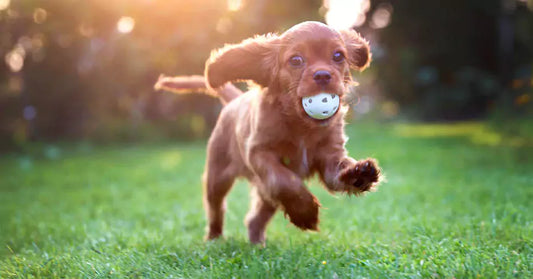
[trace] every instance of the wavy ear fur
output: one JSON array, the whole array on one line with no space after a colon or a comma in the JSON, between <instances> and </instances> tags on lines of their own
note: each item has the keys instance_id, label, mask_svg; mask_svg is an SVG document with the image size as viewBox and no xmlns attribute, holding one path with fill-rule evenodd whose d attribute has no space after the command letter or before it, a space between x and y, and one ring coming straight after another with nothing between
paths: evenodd
<instances>
[{"instance_id":1,"label":"wavy ear fur","mask_svg":"<svg viewBox=\"0 0 533 279\"><path fill-rule=\"evenodd\" d=\"M267 34L269 35L258 36L243 41L242 43L233 45L227 45L221 49L213 51L206 64L205 76L209 86L212 88L217 88L228 82L243 80L251 80L266 88L270 83L277 67L277 58L278 48L276 43L278 39L277 35Z\"/></svg>"},{"instance_id":2,"label":"wavy ear fur","mask_svg":"<svg viewBox=\"0 0 533 279\"><path fill-rule=\"evenodd\" d=\"M359 33L354 30L341 30L340 32L343 39L348 52L348 60L350 67L358 71L362 71L369 66L371 60L371 56L370 49L368 41L363 38Z\"/></svg>"}]
</instances>

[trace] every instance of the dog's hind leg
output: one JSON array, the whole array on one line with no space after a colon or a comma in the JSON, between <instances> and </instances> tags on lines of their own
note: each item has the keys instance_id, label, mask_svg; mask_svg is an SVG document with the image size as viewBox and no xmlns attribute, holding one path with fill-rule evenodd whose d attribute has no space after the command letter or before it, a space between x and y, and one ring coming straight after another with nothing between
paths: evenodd
<instances>
[{"instance_id":1,"label":"dog's hind leg","mask_svg":"<svg viewBox=\"0 0 533 279\"><path fill-rule=\"evenodd\" d=\"M225 198L232 186L234 181L234 177L227 177L221 176L215 172L208 170L205 178L204 187L204 203L208 225L207 230L206 240L218 238L218 237L222 236L224 219L224 215L226 208Z\"/></svg>"},{"instance_id":2,"label":"dog's hind leg","mask_svg":"<svg viewBox=\"0 0 533 279\"><path fill-rule=\"evenodd\" d=\"M265 233L266 227L274 215L277 209L274 205L263 199L258 193L257 185L251 188L251 197L250 210L246 216L245 223L248 228L248 233L250 242L256 244L260 244L265 242L266 237Z\"/></svg>"},{"instance_id":3,"label":"dog's hind leg","mask_svg":"<svg viewBox=\"0 0 533 279\"><path fill-rule=\"evenodd\" d=\"M204 175L204 188L203 199L206 212L207 222L207 232L206 239L214 239L222 236L224 219L224 215L226 207L225 198L234 183L235 175L230 170L228 164L222 160L224 156L222 156L215 151L210 153L208 156L206 168Z\"/></svg>"}]
</instances>

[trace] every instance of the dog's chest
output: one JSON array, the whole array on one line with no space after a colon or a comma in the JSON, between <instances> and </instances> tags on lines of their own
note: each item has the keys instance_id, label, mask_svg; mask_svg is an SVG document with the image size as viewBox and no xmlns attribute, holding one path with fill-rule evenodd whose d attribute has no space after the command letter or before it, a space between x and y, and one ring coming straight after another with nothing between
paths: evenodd
<instances>
[{"instance_id":1,"label":"dog's chest","mask_svg":"<svg viewBox=\"0 0 533 279\"><path fill-rule=\"evenodd\" d=\"M312 153L304 141L303 140L299 142L300 143L287 145L287 149L283 150L283 155L281 159L283 164L301 177L307 177L311 172Z\"/></svg>"}]
</instances>

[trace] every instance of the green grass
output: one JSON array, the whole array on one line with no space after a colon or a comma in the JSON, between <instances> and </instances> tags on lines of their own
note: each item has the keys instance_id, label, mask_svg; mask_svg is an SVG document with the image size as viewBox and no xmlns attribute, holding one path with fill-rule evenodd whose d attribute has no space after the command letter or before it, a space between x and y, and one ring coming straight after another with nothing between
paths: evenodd
<instances>
[{"instance_id":1,"label":"green grass","mask_svg":"<svg viewBox=\"0 0 533 279\"><path fill-rule=\"evenodd\" d=\"M224 240L206 243L202 241L204 226L200 181L205 155L204 143L177 143L100 147L87 144L38 148L26 155L11 155L0 158L0 277L83 277L284 278L406 277L423 278L533 278L533 152L529 141L509 141L480 122L467 124L433 125L354 124L348 127L350 154L356 158L377 157L388 179L377 192L356 198L330 195L313 180L308 184L323 204L320 233L301 233L278 213L268 229L268 243L265 249L248 245L243 219L248 207L248 188L243 180L237 183L229 197Z\"/></svg>"}]
</instances>

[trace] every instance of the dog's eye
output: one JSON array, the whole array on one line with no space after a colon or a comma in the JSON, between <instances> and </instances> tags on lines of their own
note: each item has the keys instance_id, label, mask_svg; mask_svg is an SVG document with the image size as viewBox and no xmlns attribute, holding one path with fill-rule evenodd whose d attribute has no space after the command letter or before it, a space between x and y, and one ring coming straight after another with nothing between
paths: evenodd
<instances>
[{"instance_id":1,"label":"dog's eye","mask_svg":"<svg viewBox=\"0 0 533 279\"><path fill-rule=\"evenodd\" d=\"M332 59L336 62L340 62L344 61L344 57L345 58L343 53L339 51L338 51L334 53Z\"/></svg>"},{"instance_id":2,"label":"dog's eye","mask_svg":"<svg viewBox=\"0 0 533 279\"><path fill-rule=\"evenodd\" d=\"M299 67L303 65L304 61L302 57L301 56L295 55L296 56L292 56L289 60L289 62L292 66L296 67Z\"/></svg>"}]
</instances>

